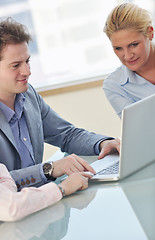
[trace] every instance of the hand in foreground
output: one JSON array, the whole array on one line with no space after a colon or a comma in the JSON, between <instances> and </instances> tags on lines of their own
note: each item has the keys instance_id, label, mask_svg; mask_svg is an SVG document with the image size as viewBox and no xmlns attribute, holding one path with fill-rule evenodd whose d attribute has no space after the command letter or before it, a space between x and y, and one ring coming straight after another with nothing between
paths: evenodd
<instances>
[{"instance_id":1,"label":"hand in foreground","mask_svg":"<svg viewBox=\"0 0 155 240\"><path fill-rule=\"evenodd\" d=\"M95 174L96 173L94 169L83 159L74 154L72 154L66 157L61 159L54 162L53 161L54 169L52 173L52 176L56 178L61 176L65 174L70 175L73 173L80 172L86 172L84 171L91 172L93 174Z\"/></svg>"},{"instance_id":2,"label":"hand in foreground","mask_svg":"<svg viewBox=\"0 0 155 240\"><path fill-rule=\"evenodd\" d=\"M120 153L120 139L116 138L117 139L110 140L106 140L100 143L100 149L101 149L98 159L100 159L104 157L109 154L116 152Z\"/></svg>"},{"instance_id":3,"label":"hand in foreground","mask_svg":"<svg viewBox=\"0 0 155 240\"><path fill-rule=\"evenodd\" d=\"M79 172L77 173L73 173L62 182L59 184L63 189L65 191L65 195L69 195L77 191L78 190L83 190L87 188L88 188L88 178L89 180L92 176L91 174L83 172Z\"/></svg>"}]
</instances>

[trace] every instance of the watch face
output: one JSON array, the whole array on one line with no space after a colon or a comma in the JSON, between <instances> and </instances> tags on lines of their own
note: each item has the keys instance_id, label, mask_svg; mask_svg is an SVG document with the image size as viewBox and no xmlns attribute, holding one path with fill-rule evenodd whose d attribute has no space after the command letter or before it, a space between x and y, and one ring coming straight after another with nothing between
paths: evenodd
<instances>
[{"instance_id":1,"label":"watch face","mask_svg":"<svg viewBox=\"0 0 155 240\"><path fill-rule=\"evenodd\" d=\"M49 174L52 169L52 165L49 163L45 163L43 166L44 175L45 174Z\"/></svg>"},{"instance_id":2,"label":"watch face","mask_svg":"<svg viewBox=\"0 0 155 240\"><path fill-rule=\"evenodd\" d=\"M53 162L50 163L44 163L43 166L43 170L45 177L49 180L55 181L57 179L52 176L53 168Z\"/></svg>"}]
</instances>

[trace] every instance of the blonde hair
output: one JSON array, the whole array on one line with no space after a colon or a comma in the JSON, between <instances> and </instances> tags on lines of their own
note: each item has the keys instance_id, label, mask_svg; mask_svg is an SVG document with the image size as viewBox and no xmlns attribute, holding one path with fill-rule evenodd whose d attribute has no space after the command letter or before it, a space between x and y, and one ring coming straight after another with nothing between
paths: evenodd
<instances>
[{"instance_id":1,"label":"blonde hair","mask_svg":"<svg viewBox=\"0 0 155 240\"><path fill-rule=\"evenodd\" d=\"M140 32L145 36L147 36L147 31L149 26L152 25L152 17L150 13L146 10L134 4L130 3L125 3L117 6L111 11L106 21L103 31L105 32L109 39L110 39L112 34L117 31L121 30L130 29L137 30L135 31Z\"/></svg>"}]
</instances>

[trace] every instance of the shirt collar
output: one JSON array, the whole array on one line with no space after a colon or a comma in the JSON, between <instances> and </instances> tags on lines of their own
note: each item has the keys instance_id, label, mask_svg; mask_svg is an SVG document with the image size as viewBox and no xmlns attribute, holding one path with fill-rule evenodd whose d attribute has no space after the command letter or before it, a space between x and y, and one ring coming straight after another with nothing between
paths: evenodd
<instances>
[{"instance_id":1,"label":"shirt collar","mask_svg":"<svg viewBox=\"0 0 155 240\"><path fill-rule=\"evenodd\" d=\"M136 73L127 68L126 66L122 65L122 66L124 69L123 73L124 71L124 73L121 78L120 81L121 79L121 86L122 86L129 82L138 84L142 84L146 83L146 80L142 77L140 76Z\"/></svg>"},{"instance_id":2,"label":"shirt collar","mask_svg":"<svg viewBox=\"0 0 155 240\"><path fill-rule=\"evenodd\" d=\"M21 115L22 115L23 109L25 98L23 94L21 93L20 93L16 95L15 104L15 111L14 111L5 104L4 103L0 101L0 108L1 110L5 116L8 123L10 122L14 115L16 115L16 118L20 119Z\"/></svg>"}]
</instances>

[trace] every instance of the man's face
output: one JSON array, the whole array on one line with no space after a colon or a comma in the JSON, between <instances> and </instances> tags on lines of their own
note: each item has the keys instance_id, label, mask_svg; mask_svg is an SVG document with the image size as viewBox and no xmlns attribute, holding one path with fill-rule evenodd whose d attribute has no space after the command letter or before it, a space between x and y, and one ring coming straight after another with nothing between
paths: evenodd
<instances>
[{"instance_id":1,"label":"man's face","mask_svg":"<svg viewBox=\"0 0 155 240\"><path fill-rule=\"evenodd\" d=\"M3 98L14 96L18 93L21 93L26 91L28 87L28 79L31 73L30 71L30 67L29 63L30 57L28 49L28 44L25 42L18 44L10 44L5 47L2 51L0 65L0 99L3 100Z\"/></svg>"}]
</instances>

